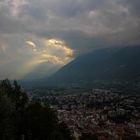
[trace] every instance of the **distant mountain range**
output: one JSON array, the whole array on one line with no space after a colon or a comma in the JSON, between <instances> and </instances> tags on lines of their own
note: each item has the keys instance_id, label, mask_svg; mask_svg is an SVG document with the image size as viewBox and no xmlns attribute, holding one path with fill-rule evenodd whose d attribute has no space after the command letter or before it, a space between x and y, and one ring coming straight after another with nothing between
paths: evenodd
<instances>
[{"instance_id":1,"label":"distant mountain range","mask_svg":"<svg viewBox=\"0 0 140 140\"><path fill-rule=\"evenodd\" d=\"M80 56L73 61L63 67L59 70L47 80L46 84L48 85L63 86L81 86L90 85L90 86L98 84L105 84L103 85L114 83L129 83L133 82L138 83L140 80L140 46L134 46L132 47L126 47L120 48L122 47L116 48L109 48L99 49L92 52L91 53Z\"/></svg>"}]
</instances>

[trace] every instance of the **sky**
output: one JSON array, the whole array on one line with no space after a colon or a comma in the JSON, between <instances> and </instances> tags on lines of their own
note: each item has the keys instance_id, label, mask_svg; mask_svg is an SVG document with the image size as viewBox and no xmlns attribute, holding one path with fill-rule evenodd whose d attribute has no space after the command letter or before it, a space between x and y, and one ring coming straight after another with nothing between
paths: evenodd
<instances>
[{"instance_id":1,"label":"sky","mask_svg":"<svg viewBox=\"0 0 140 140\"><path fill-rule=\"evenodd\" d=\"M43 78L48 76L56 71L60 68L73 60L80 55L102 47L124 46L131 45L140 44L140 0L0 0L0 79L8 78L11 79L32 79Z\"/></svg>"}]
</instances>

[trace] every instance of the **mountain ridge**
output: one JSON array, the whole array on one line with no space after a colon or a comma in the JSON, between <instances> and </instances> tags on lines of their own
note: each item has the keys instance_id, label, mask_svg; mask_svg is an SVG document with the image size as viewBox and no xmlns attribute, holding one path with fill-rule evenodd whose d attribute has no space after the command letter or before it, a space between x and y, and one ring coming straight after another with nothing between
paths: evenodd
<instances>
[{"instance_id":1,"label":"mountain ridge","mask_svg":"<svg viewBox=\"0 0 140 140\"><path fill-rule=\"evenodd\" d=\"M49 78L47 84L52 85L57 85L55 86L62 85L70 85L73 83L79 83L79 85L81 85L80 83L85 83L85 84L98 82L101 83L98 81L135 81L135 80L139 81L140 79L140 61L139 63L140 57L140 46L130 46L132 47L114 48L109 48L99 49L87 54L80 56L68 64L61 68L53 75Z\"/></svg>"}]
</instances>

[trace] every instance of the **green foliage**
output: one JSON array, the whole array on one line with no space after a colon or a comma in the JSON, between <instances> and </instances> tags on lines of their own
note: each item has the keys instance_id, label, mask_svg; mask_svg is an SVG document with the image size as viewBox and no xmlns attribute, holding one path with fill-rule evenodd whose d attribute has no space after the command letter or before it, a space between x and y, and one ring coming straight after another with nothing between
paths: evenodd
<instances>
[{"instance_id":1,"label":"green foliage","mask_svg":"<svg viewBox=\"0 0 140 140\"><path fill-rule=\"evenodd\" d=\"M24 115L24 132L27 139L29 139L30 134L32 138L33 139L38 139L36 140L42 139L46 140L44 139L50 138L56 128L57 123L57 119L55 113L54 114L53 110L49 109L50 108L43 107L38 103L33 103L35 104L30 104L27 108Z\"/></svg>"},{"instance_id":2,"label":"green foliage","mask_svg":"<svg viewBox=\"0 0 140 140\"><path fill-rule=\"evenodd\" d=\"M14 132L15 130L12 116L14 111L14 107L10 99L11 98L5 97L7 96L0 95L0 140L5 140L7 139L12 140L10 139L14 136Z\"/></svg>"},{"instance_id":3,"label":"green foliage","mask_svg":"<svg viewBox=\"0 0 140 140\"><path fill-rule=\"evenodd\" d=\"M0 140L23 140L21 139L28 140L72 140L69 129L68 128L64 123L59 124L57 118L56 112L50 108L44 105L42 105L38 102L34 102L30 103L29 104L27 95L21 88L15 80L12 85L9 80L6 79L6 80L0 82Z\"/></svg>"},{"instance_id":4,"label":"green foliage","mask_svg":"<svg viewBox=\"0 0 140 140\"><path fill-rule=\"evenodd\" d=\"M25 139L30 140L30 139L37 140L72 140L71 135L70 137L70 132L66 124L62 123L59 124L57 118L56 113L51 109L47 107L43 106L36 102L37 103L31 103L27 108L24 115L23 128L23 133L25 137Z\"/></svg>"},{"instance_id":5,"label":"green foliage","mask_svg":"<svg viewBox=\"0 0 140 140\"><path fill-rule=\"evenodd\" d=\"M67 125L63 122L59 124L59 129L61 136L60 135L61 140L72 140L72 139L69 128L68 129Z\"/></svg>"},{"instance_id":6,"label":"green foliage","mask_svg":"<svg viewBox=\"0 0 140 140\"><path fill-rule=\"evenodd\" d=\"M98 140L98 136L95 134L85 133L84 132L80 138L80 140Z\"/></svg>"},{"instance_id":7,"label":"green foliage","mask_svg":"<svg viewBox=\"0 0 140 140\"><path fill-rule=\"evenodd\" d=\"M21 87L20 87L15 80L13 84L12 85L8 79L1 81L0 86L0 134L1 132L0 139L3 140L7 140L16 139L16 138L18 135L18 131L20 126L21 120L22 117L21 117L28 102L28 98L26 94L22 91Z\"/></svg>"},{"instance_id":8,"label":"green foliage","mask_svg":"<svg viewBox=\"0 0 140 140\"><path fill-rule=\"evenodd\" d=\"M0 94L5 96L11 99L12 102L15 106L16 111L23 111L28 102L28 98L27 94L23 91L16 81L13 82L13 86L8 79L5 80L3 80L0 84Z\"/></svg>"}]
</instances>

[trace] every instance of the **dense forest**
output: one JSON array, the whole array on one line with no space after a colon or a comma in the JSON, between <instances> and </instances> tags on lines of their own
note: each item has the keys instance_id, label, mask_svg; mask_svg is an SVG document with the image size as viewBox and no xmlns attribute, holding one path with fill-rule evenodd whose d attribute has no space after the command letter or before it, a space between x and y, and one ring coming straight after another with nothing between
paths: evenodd
<instances>
[{"instance_id":1,"label":"dense forest","mask_svg":"<svg viewBox=\"0 0 140 140\"><path fill-rule=\"evenodd\" d=\"M0 82L0 140L71 140L72 138L69 130L65 123L59 123L58 121L56 112L52 109L51 109L47 106L42 106L40 103L36 102L29 101L27 94L25 93L19 84L15 81L11 84L9 80L4 80Z\"/></svg>"}]
</instances>

